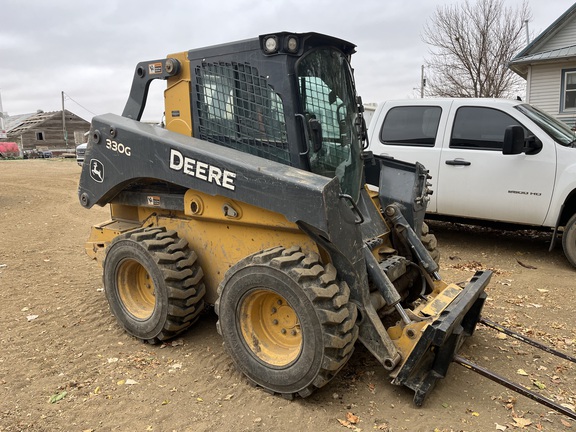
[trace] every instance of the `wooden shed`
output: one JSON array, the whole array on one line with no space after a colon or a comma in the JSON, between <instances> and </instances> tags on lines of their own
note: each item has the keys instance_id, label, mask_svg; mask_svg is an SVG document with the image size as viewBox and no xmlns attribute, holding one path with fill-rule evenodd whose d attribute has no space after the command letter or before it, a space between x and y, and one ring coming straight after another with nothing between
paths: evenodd
<instances>
[{"instance_id":1,"label":"wooden shed","mask_svg":"<svg viewBox=\"0 0 576 432\"><path fill-rule=\"evenodd\" d=\"M76 145L85 141L84 134L90 130L90 123L69 111L65 109L63 117L62 111L46 112L41 111L31 115L20 116L21 118L7 129L7 141L13 141L17 142L23 152L28 152L36 150L49 150L55 155L66 153L74 153Z\"/></svg>"}]
</instances>

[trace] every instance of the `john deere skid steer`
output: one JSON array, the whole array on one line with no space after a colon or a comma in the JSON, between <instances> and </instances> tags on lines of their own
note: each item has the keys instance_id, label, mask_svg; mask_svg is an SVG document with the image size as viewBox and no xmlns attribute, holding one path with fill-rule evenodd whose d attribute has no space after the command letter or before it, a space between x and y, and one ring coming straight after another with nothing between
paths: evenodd
<instances>
[{"instance_id":1,"label":"john deere skid steer","mask_svg":"<svg viewBox=\"0 0 576 432\"><path fill-rule=\"evenodd\" d=\"M128 102L121 116L110 114L94 117L79 186L79 200L84 207L110 205L111 219L93 227L85 251L102 264L105 292L113 314L130 335L151 343L162 342L188 329L211 304L218 316L217 328L234 363L253 383L285 397L307 396L330 381L350 359L359 340L389 372L392 383L414 389L416 403L420 405L437 379L445 376L447 368L466 336L471 336L480 317L491 272L477 272L464 288L440 280L433 241L423 222L429 192L426 171L422 166L376 157L364 150L365 124L349 61L356 47L349 42L316 33L295 34L283 32L238 42L188 51L137 65ZM165 128L140 122L151 80L165 79Z\"/></svg>"}]
</instances>

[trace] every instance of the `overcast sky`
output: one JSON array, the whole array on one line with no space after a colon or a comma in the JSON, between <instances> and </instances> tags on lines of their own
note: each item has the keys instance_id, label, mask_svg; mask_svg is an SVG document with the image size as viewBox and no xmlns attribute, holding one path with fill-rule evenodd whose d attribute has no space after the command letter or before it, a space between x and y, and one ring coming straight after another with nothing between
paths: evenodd
<instances>
[{"instance_id":1,"label":"overcast sky","mask_svg":"<svg viewBox=\"0 0 576 432\"><path fill-rule=\"evenodd\" d=\"M61 109L61 91L66 93L65 108L88 120L94 115L109 112L121 114L128 95L135 66L141 61L163 58L168 54L220 43L249 38L274 31L321 32L347 40L357 45L357 52L352 59L359 94L365 102L377 102L385 99L418 97L422 63L429 56L428 47L420 40L423 27L438 5L453 4L463 0L192 0L185 1L115 0L86 1L79 0L0 0L0 88L3 110L10 115L30 113L37 110L52 111ZM573 4L568 0L527 0L533 16L528 28L534 37L544 30ZM162 92L166 83L155 81L150 97L152 101L142 117L146 120L158 120L162 112ZM507 6L519 5L522 0L504 0Z\"/></svg>"}]
</instances>

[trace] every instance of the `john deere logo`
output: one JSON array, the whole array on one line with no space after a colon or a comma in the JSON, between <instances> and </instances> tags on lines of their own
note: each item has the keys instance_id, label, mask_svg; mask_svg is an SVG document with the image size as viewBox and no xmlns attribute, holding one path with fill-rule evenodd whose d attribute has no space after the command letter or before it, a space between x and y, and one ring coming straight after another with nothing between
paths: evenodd
<instances>
[{"instance_id":1,"label":"john deere logo","mask_svg":"<svg viewBox=\"0 0 576 432\"><path fill-rule=\"evenodd\" d=\"M99 160L95 159L91 159L90 164L90 175L93 180L101 184L104 180L104 165Z\"/></svg>"}]
</instances>

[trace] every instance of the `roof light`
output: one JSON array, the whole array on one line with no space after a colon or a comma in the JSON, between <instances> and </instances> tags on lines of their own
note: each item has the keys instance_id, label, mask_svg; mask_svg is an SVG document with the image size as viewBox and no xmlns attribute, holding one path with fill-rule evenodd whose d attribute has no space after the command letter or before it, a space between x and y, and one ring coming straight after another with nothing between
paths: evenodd
<instances>
[{"instance_id":1,"label":"roof light","mask_svg":"<svg viewBox=\"0 0 576 432\"><path fill-rule=\"evenodd\" d=\"M290 53L296 53L298 50L298 39L294 36L289 36L287 40L287 48Z\"/></svg>"},{"instance_id":2,"label":"roof light","mask_svg":"<svg viewBox=\"0 0 576 432\"><path fill-rule=\"evenodd\" d=\"M267 54L269 54L274 53L278 51L278 40L276 36L266 36L264 40L264 49Z\"/></svg>"}]
</instances>

